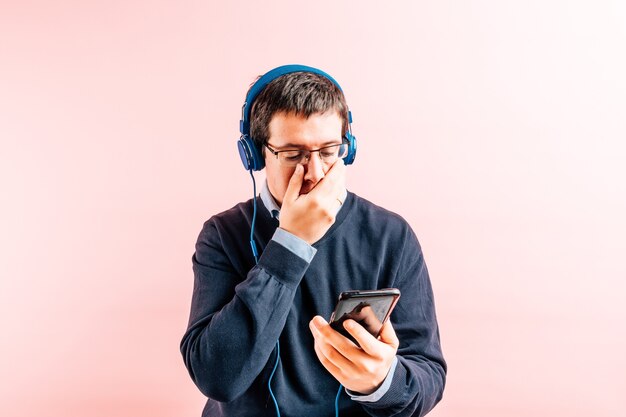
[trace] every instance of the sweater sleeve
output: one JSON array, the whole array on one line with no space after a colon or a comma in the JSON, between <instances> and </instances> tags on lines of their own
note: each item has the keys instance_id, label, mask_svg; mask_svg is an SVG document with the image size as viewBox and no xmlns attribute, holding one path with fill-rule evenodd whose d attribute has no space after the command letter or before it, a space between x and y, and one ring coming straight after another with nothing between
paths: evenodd
<instances>
[{"instance_id":1,"label":"sweater sleeve","mask_svg":"<svg viewBox=\"0 0 626 417\"><path fill-rule=\"evenodd\" d=\"M264 250L257 265L244 276L237 272L230 259L228 251L221 239L214 223L208 221L200 234L193 259L194 283L189 324L181 343L181 351L186 366L193 381L205 396L224 402L232 401L245 392L265 367L285 324L298 285L308 267L309 263L275 241L270 241Z\"/></svg>"},{"instance_id":2,"label":"sweater sleeve","mask_svg":"<svg viewBox=\"0 0 626 417\"><path fill-rule=\"evenodd\" d=\"M441 400L445 384L447 366L442 354L432 288L420 246L413 232L409 229L402 253L402 259L395 285L401 290L401 299L391 316L391 320L400 342L397 354L398 363L388 390L378 401L370 403L362 403L364 409L372 416L396 416L400 417L417 416L424 416Z\"/></svg>"}]
</instances>

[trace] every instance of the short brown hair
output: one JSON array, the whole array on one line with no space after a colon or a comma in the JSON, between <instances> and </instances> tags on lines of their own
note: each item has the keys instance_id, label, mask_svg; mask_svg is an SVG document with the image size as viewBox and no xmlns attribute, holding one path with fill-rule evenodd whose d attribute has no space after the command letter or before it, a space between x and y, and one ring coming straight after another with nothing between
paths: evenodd
<instances>
[{"instance_id":1,"label":"short brown hair","mask_svg":"<svg viewBox=\"0 0 626 417\"><path fill-rule=\"evenodd\" d=\"M348 109L344 95L340 88L326 77L318 74L307 72L294 72L279 77L268 84L257 96L251 108L250 121L250 135L260 149L269 139L269 124L276 113L283 112L307 118L314 114L324 113L330 110L335 110L343 121L342 135L346 134L349 128Z\"/></svg>"}]
</instances>

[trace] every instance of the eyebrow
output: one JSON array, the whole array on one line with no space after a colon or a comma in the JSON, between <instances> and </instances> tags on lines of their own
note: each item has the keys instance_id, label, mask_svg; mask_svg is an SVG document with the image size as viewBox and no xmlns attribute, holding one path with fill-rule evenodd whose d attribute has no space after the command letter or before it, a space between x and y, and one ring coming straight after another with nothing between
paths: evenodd
<instances>
[{"instance_id":1,"label":"eyebrow","mask_svg":"<svg viewBox=\"0 0 626 417\"><path fill-rule=\"evenodd\" d=\"M281 148L286 149L288 148L303 149L306 149L301 145L292 143L288 143L286 144L277 148ZM332 145L337 145L343 143L341 142L337 143L336 140L331 140L321 144L320 148L321 148Z\"/></svg>"}]
</instances>

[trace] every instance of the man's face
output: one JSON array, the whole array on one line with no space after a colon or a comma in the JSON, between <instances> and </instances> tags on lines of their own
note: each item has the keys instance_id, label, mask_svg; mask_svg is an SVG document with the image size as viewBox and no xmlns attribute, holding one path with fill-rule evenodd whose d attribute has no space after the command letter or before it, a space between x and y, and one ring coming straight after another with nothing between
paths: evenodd
<instances>
[{"instance_id":1,"label":"man's face","mask_svg":"<svg viewBox=\"0 0 626 417\"><path fill-rule=\"evenodd\" d=\"M274 115L269 123L269 136L268 145L276 151L299 149L315 150L333 144L340 144L342 140L342 120L338 113L333 111L323 113L313 114L307 118L282 112ZM265 148L266 175L269 189L276 202L281 205L291 177L296 167L288 167L281 165L275 155ZM305 194L312 190L315 186L325 175L332 165L323 163L316 151L311 156L308 163L304 165L305 172L300 194Z\"/></svg>"}]
</instances>

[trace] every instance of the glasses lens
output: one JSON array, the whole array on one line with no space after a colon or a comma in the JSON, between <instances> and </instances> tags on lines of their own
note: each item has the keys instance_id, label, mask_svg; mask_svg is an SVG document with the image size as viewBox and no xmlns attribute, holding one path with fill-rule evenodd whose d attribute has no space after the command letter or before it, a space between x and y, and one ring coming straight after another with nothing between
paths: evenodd
<instances>
[{"instance_id":1,"label":"glasses lens","mask_svg":"<svg viewBox=\"0 0 626 417\"><path fill-rule=\"evenodd\" d=\"M333 163L338 159L346 156L347 152L347 144L338 144L330 146L324 148L319 151L320 156L324 162L329 163Z\"/></svg>"},{"instance_id":2,"label":"glasses lens","mask_svg":"<svg viewBox=\"0 0 626 417\"><path fill-rule=\"evenodd\" d=\"M325 147L313 152L318 152L321 159L324 163L330 164L334 163L337 159L345 157L348 152L348 145L344 143ZM304 150L288 150L286 151L279 151L278 154L281 164L288 166L295 166L301 163L306 163L311 156L310 151Z\"/></svg>"},{"instance_id":3,"label":"glasses lens","mask_svg":"<svg viewBox=\"0 0 626 417\"><path fill-rule=\"evenodd\" d=\"M302 161L307 151L293 150L294 151L283 151L279 153L280 160L284 165L289 166L294 166Z\"/></svg>"}]
</instances>

